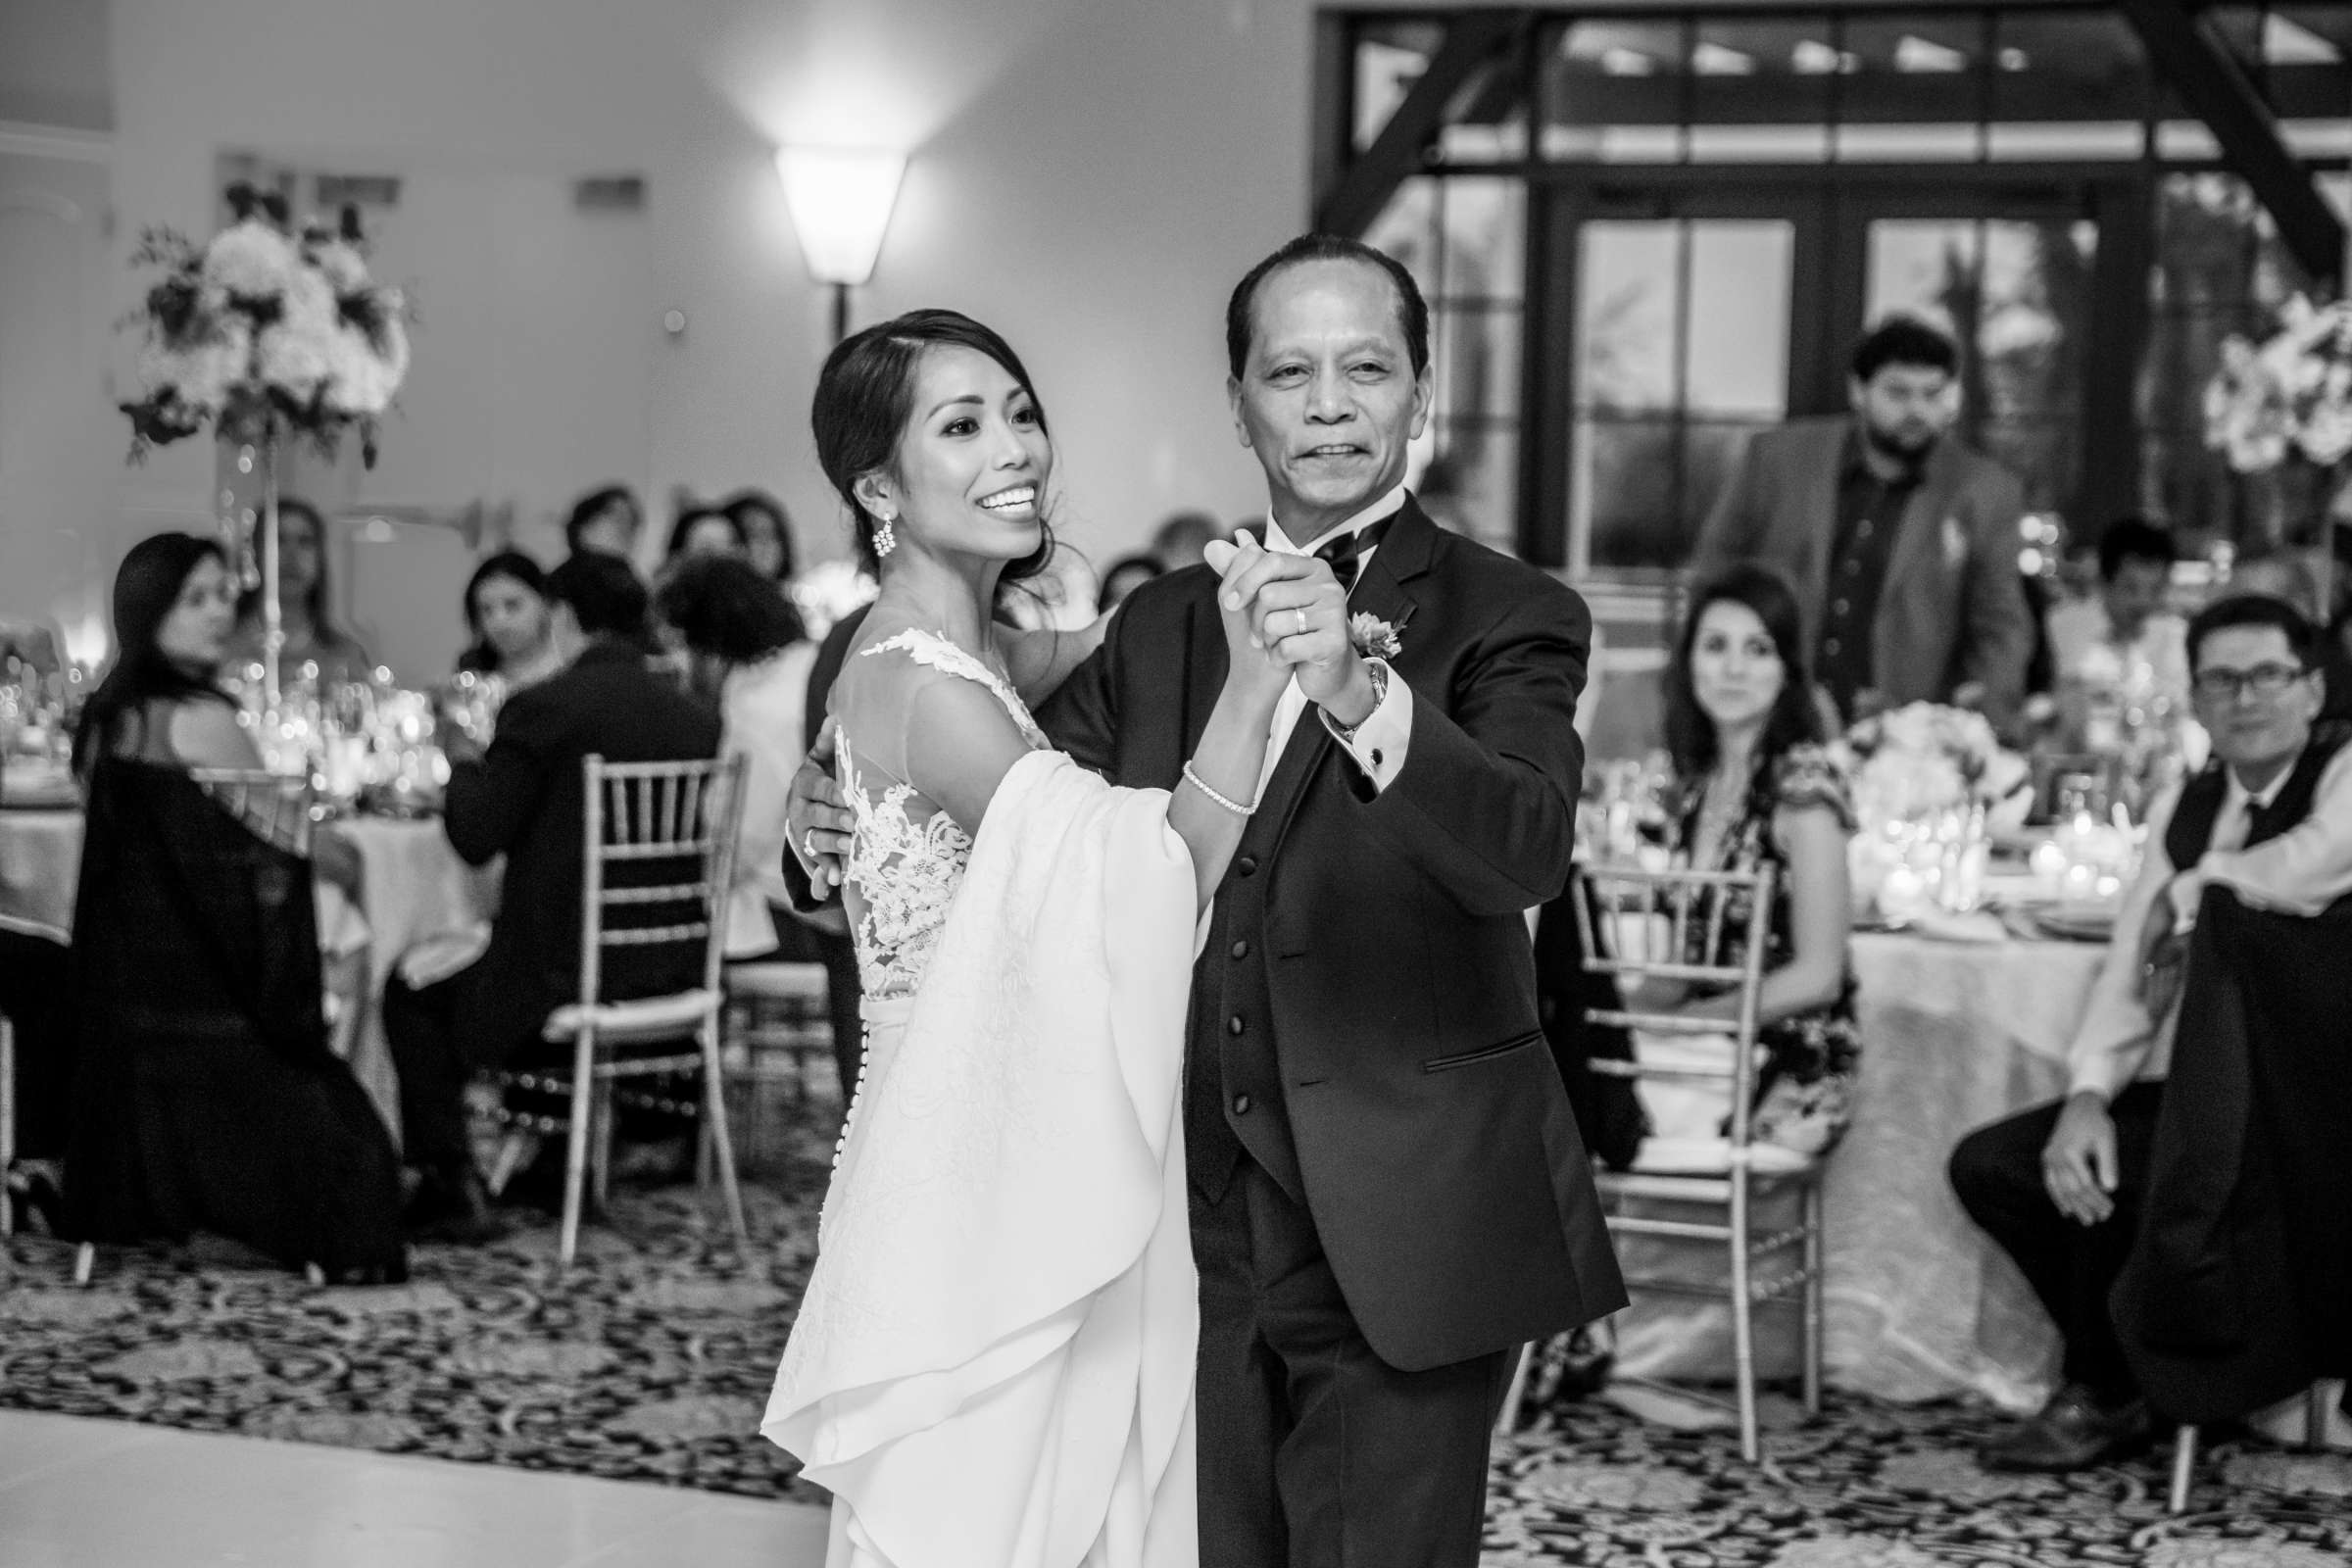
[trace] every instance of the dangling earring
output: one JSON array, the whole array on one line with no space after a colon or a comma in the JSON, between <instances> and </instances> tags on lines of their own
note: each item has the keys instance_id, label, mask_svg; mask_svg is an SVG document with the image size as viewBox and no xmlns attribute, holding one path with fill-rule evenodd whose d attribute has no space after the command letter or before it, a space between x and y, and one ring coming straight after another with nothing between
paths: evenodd
<instances>
[{"instance_id":1,"label":"dangling earring","mask_svg":"<svg viewBox=\"0 0 2352 1568\"><path fill-rule=\"evenodd\" d=\"M887 557L895 549L894 516L885 515L878 518L874 531L873 545L877 559Z\"/></svg>"}]
</instances>

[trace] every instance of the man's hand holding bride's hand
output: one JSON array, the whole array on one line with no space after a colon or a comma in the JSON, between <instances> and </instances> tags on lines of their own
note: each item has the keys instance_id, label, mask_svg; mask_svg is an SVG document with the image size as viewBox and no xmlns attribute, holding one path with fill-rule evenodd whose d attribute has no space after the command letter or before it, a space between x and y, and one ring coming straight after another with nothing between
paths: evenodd
<instances>
[{"instance_id":1,"label":"man's hand holding bride's hand","mask_svg":"<svg viewBox=\"0 0 2352 1568\"><path fill-rule=\"evenodd\" d=\"M1347 727L1361 724L1376 707L1372 679L1350 637L1347 595L1326 562L1314 556L1260 551L1237 560L1225 576L1220 601L1229 614L1246 606L1254 644L1267 650L1298 683L1302 695Z\"/></svg>"},{"instance_id":2,"label":"man's hand holding bride's hand","mask_svg":"<svg viewBox=\"0 0 2352 1568\"><path fill-rule=\"evenodd\" d=\"M838 741L836 724L829 718L792 780L789 791L786 817L790 850L809 877L811 893L821 900L842 883L854 819L834 776L834 759Z\"/></svg>"},{"instance_id":3,"label":"man's hand holding bride's hand","mask_svg":"<svg viewBox=\"0 0 2352 1568\"><path fill-rule=\"evenodd\" d=\"M1291 665L1260 640L1252 596L1235 587L1259 562L1274 559L1246 531L1233 541L1213 540L1206 546L1205 561L1220 576L1218 602L1229 653L1229 682L1245 683L1241 690L1271 708L1291 679Z\"/></svg>"}]
</instances>

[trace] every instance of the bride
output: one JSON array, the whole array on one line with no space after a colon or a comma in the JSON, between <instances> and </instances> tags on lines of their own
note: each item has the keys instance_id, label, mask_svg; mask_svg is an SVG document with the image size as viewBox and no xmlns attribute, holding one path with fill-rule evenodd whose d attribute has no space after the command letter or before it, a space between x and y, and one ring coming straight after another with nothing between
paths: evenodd
<instances>
[{"instance_id":1,"label":"bride","mask_svg":"<svg viewBox=\"0 0 2352 1568\"><path fill-rule=\"evenodd\" d=\"M841 781L856 820L843 890L861 972L867 1047L819 1226L819 1252L761 1427L835 1496L828 1568L1162 1568L1198 1563L1191 1411L1199 1312L1186 1215L1179 1095L1195 923L1232 856L1254 798L1287 662L1252 644L1251 605L1221 608L1231 664L1206 727L1175 792L1113 788L1054 751L1029 714L1101 636L1013 631L991 622L996 590L1041 568L1053 545L1043 517L1054 454L1043 410L1019 359L996 332L955 312L918 311L849 337L826 360L811 415L819 462L856 515L859 548L882 586L831 695ZM1224 570L1231 583L1257 554L1248 542Z\"/></svg>"}]
</instances>

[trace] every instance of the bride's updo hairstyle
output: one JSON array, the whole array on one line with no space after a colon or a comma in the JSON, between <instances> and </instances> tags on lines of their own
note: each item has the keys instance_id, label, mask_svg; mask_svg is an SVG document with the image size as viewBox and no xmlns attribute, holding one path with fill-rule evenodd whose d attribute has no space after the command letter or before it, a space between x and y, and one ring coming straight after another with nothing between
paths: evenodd
<instances>
[{"instance_id":1,"label":"bride's updo hairstyle","mask_svg":"<svg viewBox=\"0 0 2352 1568\"><path fill-rule=\"evenodd\" d=\"M849 336L833 349L822 368L810 414L814 442L821 468L851 512L856 549L865 570L879 576L880 561L873 543L878 522L858 501L853 490L858 478L878 471L896 474L900 445L912 415L917 376L924 354L935 347L961 347L989 357L1018 382L1037 410L1039 428L1050 434L1043 405L1019 357L996 331L959 313L940 308L910 312ZM1052 529L1041 514L1042 543L1031 555L1005 564L1000 582L1021 581L1043 571L1055 547Z\"/></svg>"}]
</instances>

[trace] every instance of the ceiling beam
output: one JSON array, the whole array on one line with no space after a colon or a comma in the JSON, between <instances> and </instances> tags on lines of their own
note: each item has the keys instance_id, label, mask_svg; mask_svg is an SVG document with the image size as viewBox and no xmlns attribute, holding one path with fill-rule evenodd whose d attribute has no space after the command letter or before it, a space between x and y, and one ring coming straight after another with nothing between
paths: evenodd
<instances>
[{"instance_id":1,"label":"ceiling beam","mask_svg":"<svg viewBox=\"0 0 2352 1568\"><path fill-rule=\"evenodd\" d=\"M2231 171L2242 177L2275 223L2282 243L2314 283L2333 283L2342 273L2347 236L2345 225L2320 192L2312 174L2285 146L2276 118L2236 58L2206 22L2193 14L2184 0L2119 0L2119 8L2140 38L2161 79L2213 132Z\"/></svg>"},{"instance_id":2,"label":"ceiling beam","mask_svg":"<svg viewBox=\"0 0 2352 1568\"><path fill-rule=\"evenodd\" d=\"M1533 12L1525 9L1474 9L1447 14L1446 39L1371 145L1339 168L1328 189L1318 193L1313 227L1322 232L1360 236L1376 219L1401 181L1420 172L1458 91L1533 24Z\"/></svg>"}]
</instances>

